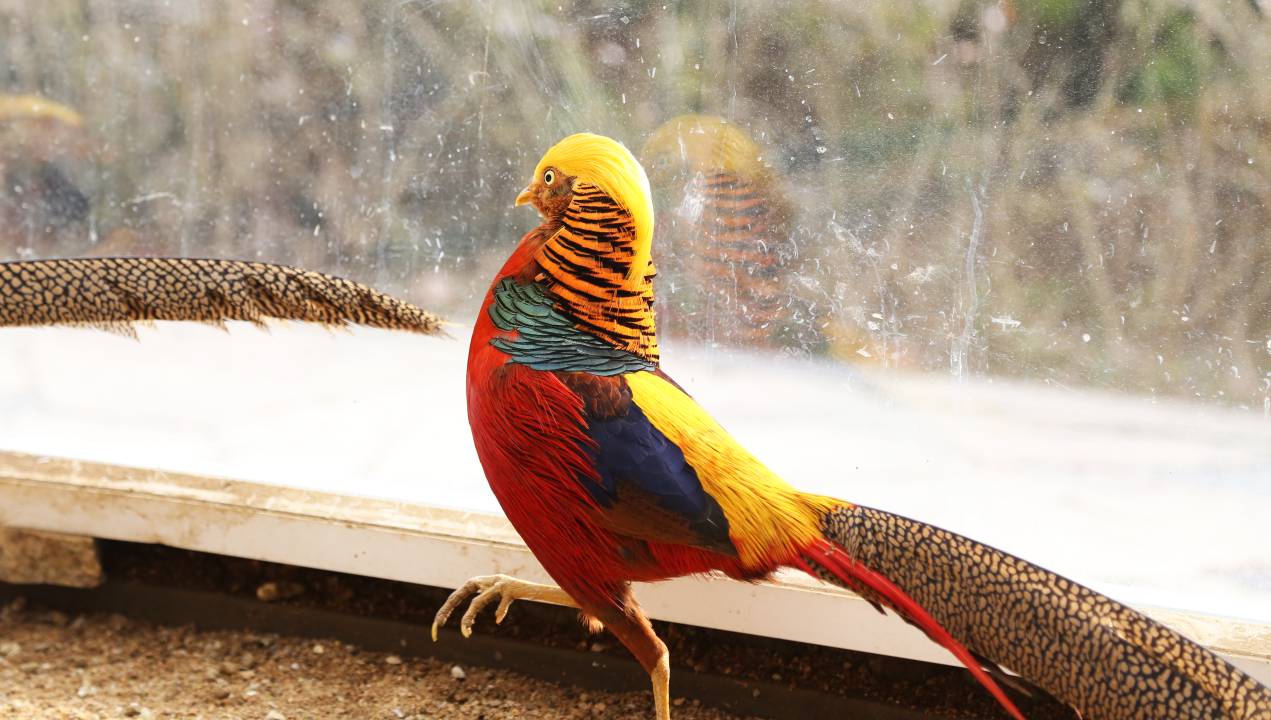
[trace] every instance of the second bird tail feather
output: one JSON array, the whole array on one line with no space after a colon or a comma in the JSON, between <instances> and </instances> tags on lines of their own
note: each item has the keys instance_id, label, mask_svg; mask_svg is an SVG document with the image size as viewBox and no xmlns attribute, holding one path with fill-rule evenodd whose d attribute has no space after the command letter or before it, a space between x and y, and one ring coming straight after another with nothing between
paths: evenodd
<instances>
[{"instance_id":1,"label":"second bird tail feather","mask_svg":"<svg viewBox=\"0 0 1271 720\"><path fill-rule=\"evenodd\" d=\"M1014 716L1020 715L992 681L981 673L976 657L1007 667L1093 719L1237 718L1243 720L1271 718L1271 691L1200 645L1123 604L1026 561L954 533L880 510L845 504L825 515L822 526L827 542L842 553L814 549L805 560L813 574L856 591L870 601L891 607L955 653ZM968 656L929 630L927 620L938 624ZM886 583L871 582L871 575L882 576ZM907 601L920 607L917 616Z\"/></svg>"},{"instance_id":2,"label":"second bird tail feather","mask_svg":"<svg viewBox=\"0 0 1271 720\"><path fill-rule=\"evenodd\" d=\"M125 257L121 258L85 258L0 262L0 326L87 325L134 335L133 323L159 320L190 321L219 324L232 320L259 324L268 319L292 320L338 326L354 324L429 334L442 332L440 319L422 309L354 282L317 272L281 265L233 260L176 258Z\"/></svg>"}]
</instances>

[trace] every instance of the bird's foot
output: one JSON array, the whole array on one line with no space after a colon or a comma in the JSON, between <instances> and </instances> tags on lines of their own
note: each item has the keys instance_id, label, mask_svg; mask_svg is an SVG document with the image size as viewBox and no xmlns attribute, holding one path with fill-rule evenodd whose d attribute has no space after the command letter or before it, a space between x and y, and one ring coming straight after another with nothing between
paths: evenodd
<instances>
[{"instance_id":1,"label":"bird's foot","mask_svg":"<svg viewBox=\"0 0 1271 720\"><path fill-rule=\"evenodd\" d=\"M435 615L431 632L433 641L437 640L439 628L446 623L453 611L468 598L475 595L461 619L460 630L465 639L471 636L473 623L480 611L495 600L500 600L495 615L495 623L501 623L513 601L520 599L573 607L577 607L577 603L559 587L517 579L506 575L500 574L474 577L452 593Z\"/></svg>"}]
</instances>

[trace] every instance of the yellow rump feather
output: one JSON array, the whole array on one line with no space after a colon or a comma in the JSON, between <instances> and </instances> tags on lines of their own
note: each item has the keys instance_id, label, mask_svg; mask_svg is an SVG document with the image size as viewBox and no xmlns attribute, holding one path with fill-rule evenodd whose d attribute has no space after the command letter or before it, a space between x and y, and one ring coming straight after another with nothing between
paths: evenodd
<instances>
[{"instance_id":1,"label":"yellow rump feather","mask_svg":"<svg viewBox=\"0 0 1271 720\"><path fill-rule=\"evenodd\" d=\"M610 138L589 133L579 133L567 137L548 150L537 166L533 177L540 178L549 166L565 174L595 185L630 213L635 229L634 255L628 278L639 280L646 276L650 262L654 220L654 214L649 181L642 166L625 146Z\"/></svg>"},{"instance_id":2,"label":"yellow rump feather","mask_svg":"<svg viewBox=\"0 0 1271 720\"><path fill-rule=\"evenodd\" d=\"M636 372L624 376L632 393L633 400L653 425L679 448L695 471L704 490L719 503L729 523L731 536L744 565L751 567L766 567L773 561L787 561L821 536L820 519L832 508L842 506L842 501L800 492L765 466L730 435L694 400L673 384L651 372Z\"/></svg>"}]
</instances>

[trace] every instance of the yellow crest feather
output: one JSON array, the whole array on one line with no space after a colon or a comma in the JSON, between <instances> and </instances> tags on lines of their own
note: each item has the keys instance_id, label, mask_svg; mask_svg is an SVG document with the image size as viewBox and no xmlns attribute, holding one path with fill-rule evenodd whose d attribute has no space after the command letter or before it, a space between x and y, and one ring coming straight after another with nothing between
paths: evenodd
<instances>
[{"instance_id":1,"label":"yellow crest feather","mask_svg":"<svg viewBox=\"0 0 1271 720\"><path fill-rule=\"evenodd\" d=\"M636 230L635 254L630 271L630 278L644 278L650 261L654 221L654 214L649 181L642 166L625 146L610 138L589 133L580 133L566 137L548 150L536 167L534 177L539 178L549 166L565 174L595 185L630 213Z\"/></svg>"}]
</instances>

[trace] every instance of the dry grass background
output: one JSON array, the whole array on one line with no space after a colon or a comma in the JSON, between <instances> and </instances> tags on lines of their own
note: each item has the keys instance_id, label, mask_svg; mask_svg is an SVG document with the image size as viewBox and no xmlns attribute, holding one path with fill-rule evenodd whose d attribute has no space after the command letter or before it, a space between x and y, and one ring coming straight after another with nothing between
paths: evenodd
<instances>
[{"instance_id":1,"label":"dry grass background","mask_svg":"<svg viewBox=\"0 0 1271 720\"><path fill-rule=\"evenodd\" d=\"M664 120L687 111L731 118L764 145L795 210L791 257L793 321L813 330L787 349L859 359L865 346L876 363L944 372L1022 376L1063 384L1195 397L1271 412L1271 395L1271 36L1261 0L910 0L870 3L504 1L319 3L302 0L0 0L0 92L41 94L77 109L86 124L32 137L4 125L3 256L141 252L261 258L341 272L457 316L469 313L493 266L534 219L509 203L544 148L566 132L588 129L620 137L635 149ZM684 311L664 288L666 312ZM65 202L70 185L89 202ZM678 202L664 187L662 206Z\"/></svg>"}]
</instances>

